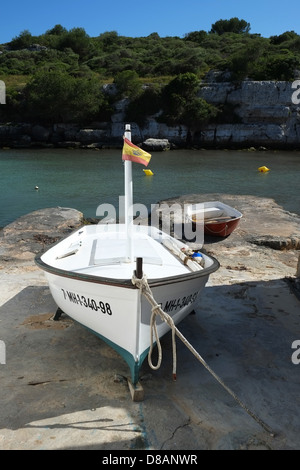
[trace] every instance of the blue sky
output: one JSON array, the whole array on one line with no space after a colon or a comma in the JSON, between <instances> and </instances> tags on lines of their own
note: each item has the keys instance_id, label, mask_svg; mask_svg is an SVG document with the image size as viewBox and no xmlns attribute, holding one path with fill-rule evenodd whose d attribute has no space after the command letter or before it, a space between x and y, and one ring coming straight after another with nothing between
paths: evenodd
<instances>
[{"instance_id":1,"label":"blue sky","mask_svg":"<svg viewBox=\"0 0 300 470\"><path fill-rule=\"evenodd\" d=\"M60 24L69 30L74 27L83 27L89 36L94 37L106 31L116 31L120 36L141 37L156 32L162 37L169 36L176 36L183 37L187 33L200 30L210 31L212 24L221 19L228 19L235 17L246 20L251 26L251 33L259 33L264 37L268 37L292 30L300 35L299 6L299 0L290 0L285 3L281 0L150 0L53 0L46 2L39 0L2 0L0 8L0 44L8 42L25 30L29 30L33 36L42 34L56 25Z\"/></svg>"}]
</instances>

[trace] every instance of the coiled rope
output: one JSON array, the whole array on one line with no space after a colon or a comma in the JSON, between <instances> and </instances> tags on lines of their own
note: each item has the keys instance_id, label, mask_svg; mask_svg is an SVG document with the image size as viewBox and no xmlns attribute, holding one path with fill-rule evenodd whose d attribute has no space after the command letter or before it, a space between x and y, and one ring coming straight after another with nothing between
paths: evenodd
<instances>
[{"instance_id":1,"label":"coiled rope","mask_svg":"<svg viewBox=\"0 0 300 470\"><path fill-rule=\"evenodd\" d=\"M172 333L173 366L173 379L176 380L176 364L177 360L176 353L176 340L175 336L176 334L192 353L213 376L218 382L235 400L257 423L274 438L275 434L266 423L265 423L250 410L237 396L223 381L211 368L198 352L193 347L175 325L172 317L162 310L161 306L156 301L154 298L145 275L139 278L134 274L132 278L132 283L139 288L141 292L149 302L152 307L152 312L150 322L150 347L148 355L148 362L150 367L155 370L159 369L162 359L162 350L156 326L156 315L159 315L161 319L167 323L171 329ZM153 365L151 355L152 357L153 345L153 332L154 332L158 350L158 360L156 365Z\"/></svg>"}]
</instances>

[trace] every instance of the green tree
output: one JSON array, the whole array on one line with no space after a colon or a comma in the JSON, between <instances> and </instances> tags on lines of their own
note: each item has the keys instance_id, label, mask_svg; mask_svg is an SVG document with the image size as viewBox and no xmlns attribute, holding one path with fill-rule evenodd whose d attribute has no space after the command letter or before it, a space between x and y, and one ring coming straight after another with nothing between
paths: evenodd
<instances>
[{"instance_id":1,"label":"green tree","mask_svg":"<svg viewBox=\"0 0 300 470\"><path fill-rule=\"evenodd\" d=\"M241 34L249 33L250 29L250 23L247 23L245 20L241 19L241 20L236 17L235 17L228 20L224 20L222 19L213 24L210 32L216 34L221 35L228 32L232 33Z\"/></svg>"},{"instance_id":2,"label":"green tree","mask_svg":"<svg viewBox=\"0 0 300 470\"><path fill-rule=\"evenodd\" d=\"M74 80L70 95L69 96L69 101L68 106L71 114L68 118L69 121L72 120L76 122L87 122L93 120L109 121L112 113L112 111L108 103L107 98L102 91L98 79L94 77L90 78L78 78Z\"/></svg>"},{"instance_id":3,"label":"green tree","mask_svg":"<svg viewBox=\"0 0 300 470\"><path fill-rule=\"evenodd\" d=\"M295 73L296 69L300 67L300 57L296 55L288 50L283 49L274 54L262 57L257 63L256 67L252 73L253 78L259 80L279 80L290 81L295 78Z\"/></svg>"},{"instance_id":4,"label":"green tree","mask_svg":"<svg viewBox=\"0 0 300 470\"><path fill-rule=\"evenodd\" d=\"M34 42L34 38L29 31L30 30L25 30L21 32L19 36L13 38L11 42L10 43L10 48L15 50L19 49L23 49L27 48Z\"/></svg>"},{"instance_id":5,"label":"green tree","mask_svg":"<svg viewBox=\"0 0 300 470\"><path fill-rule=\"evenodd\" d=\"M218 109L214 106L208 103L203 99L198 96L199 91L200 81L196 75L191 73L184 74L181 74L174 78L163 90L162 100L163 112L159 119L160 121L164 122L164 121L171 125L176 125L181 124L185 125L193 132L200 129L202 125L207 123L218 114Z\"/></svg>"},{"instance_id":6,"label":"green tree","mask_svg":"<svg viewBox=\"0 0 300 470\"><path fill-rule=\"evenodd\" d=\"M264 43L258 37L257 39L253 39L249 42L248 42L240 49L236 53L232 53L228 65L228 67L232 73L232 80L242 80L248 77L253 77L253 71L257 69L257 62L262 55L267 54L267 50Z\"/></svg>"},{"instance_id":7,"label":"green tree","mask_svg":"<svg viewBox=\"0 0 300 470\"><path fill-rule=\"evenodd\" d=\"M92 52L92 42L87 34L83 28L74 28L66 33L62 34L60 41L60 49L70 48L74 52L79 55L80 59L87 59Z\"/></svg>"},{"instance_id":8,"label":"green tree","mask_svg":"<svg viewBox=\"0 0 300 470\"><path fill-rule=\"evenodd\" d=\"M207 102L203 98L197 97L190 102L186 104L184 111L182 115L182 120L184 123L190 130L195 131L199 130L203 125L207 124L218 115L219 111L216 107Z\"/></svg>"},{"instance_id":9,"label":"green tree","mask_svg":"<svg viewBox=\"0 0 300 470\"><path fill-rule=\"evenodd\" d=\"M192 73L186 73L179 75L172 80L165 87L162 94L162 98L164 113L164 117L171 123L179 122L184 112L184 110L186 105L195 99L199 90L200 81L196 75Z\"/></svg>"},{"instance_id":10,"label":"green tree","mask_svg":"<svg viewBox=\"0 0 300 470\"><path fill-rule=\"evenodd\" d=\"M204 43L203 42L207 37L207 32L203 30L199 30L201 31L196 31L188 33L184 36L184 41L191 41L200 44Z\"/></svg>"},{"instance_id":11,"label":"green tree","mask_svg":"<svg viewBox=\"0 0 300 470\"><path fill-rule=\"evenodd\" d=\"M65 72L59 71L42 71L36 74L26 87L24 91L28 116L34 120L38 120L52 122L64 122L69 114L69 98L73 85L73 78Z\"/></svg>"},{"instance_id":12,"label":"green tree","mask_svg":"<svg viewBox=\"0 0 300 470\"><path fill-rule=\"evenodd\" d=\"M134 100L137 96L141 93L142 89L139 77L136 71L132 70L125 70L116 74L114 80L118 93L119 97L127 97Z\"/></svg>"},{"instance_id":13,"label":"green tree","mask_svg":"<svg viewBox=\"0 0 300 470\"><path fill-rule=\"evenodd\" d=\"M67 33L67 29L61 25L60 24L56 24L52 29L46 31L45 35L53 35L60 36Z\"/></svg>"},{"instance_id":14,"label":"green tree","mask_svg":"<svg viewBox=\"0 0 300 470\"><path fill-rule=\"evenodd\" d=\"M76 78L63 71L56 70L54 71L42 71L35 75L24 90L27 116L31 121L37 121L49 123L62 122L79 122L94 119L108 111L108 106L100 85L97 79Z\"/></svg>"},{"instance_id":15,"label":"green tree","mask_svg":"<svg viewBox=\"0 0 300 470\"><path fill-rule=\"evenodd\" d=\"M270 38L270 42L273 44L278 45L288 41L293 40L299 37L298 34L293 31L287 31L278 36L271 36Z\"/></svg>"},{"instance_id":16,"label":"green tree","mask_svg":"<svg viewBox=\"0 0 300 470\"><path fill-rule=\"evenodd\" d=\"M22 98L22 91L20 87L16 88L12 87L13 86L8 86L6 90L6 106L0 106L0 122L13 121L22 122L24 117L22 111L22 106L21 102Z\"/></svg>"},{"instance_id":17,"label":"green tree","mask_svg":"<svg viewBox=\"0 0 300 470\"><path fill-rule=\"evenodd\" d=\"M103 33L98 36L98 41L101 45L103 50L110 50L118 45L119 39L118 33L115 31L109 31L104 33Z\"/></svg>"}]
</instances>

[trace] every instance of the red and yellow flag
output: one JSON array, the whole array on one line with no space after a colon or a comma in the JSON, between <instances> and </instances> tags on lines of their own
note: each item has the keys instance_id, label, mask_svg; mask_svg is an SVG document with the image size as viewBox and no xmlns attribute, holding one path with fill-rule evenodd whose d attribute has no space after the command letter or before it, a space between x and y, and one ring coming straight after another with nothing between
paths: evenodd
<instances>
[{"instance_id":1,"label":"red and yellow flag","mask_svg":"<svg viewBox=\"0 0 300 470\"><path fill-rule=\"evenodd\" d=\"M151 154L148 153L144 151L135 145L129 140L126 138L124 138L124 143L122 153L122 160L129 160L133 162L144 164L146 166L147 166L151 158Z\"/></svg>"}]
</instances>

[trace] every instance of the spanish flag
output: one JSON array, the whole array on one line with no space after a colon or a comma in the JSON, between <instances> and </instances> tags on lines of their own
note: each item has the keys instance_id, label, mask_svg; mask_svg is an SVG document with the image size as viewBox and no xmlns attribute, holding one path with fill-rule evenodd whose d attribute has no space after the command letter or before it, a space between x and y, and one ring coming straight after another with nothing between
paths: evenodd
<instances>
[{"instance_id":1,"label":"spanish flag","mask_svg":"<svg viewBox=\"0 0 300 470\"><path fill-rule=\"evenodd\" d=\"M129 140L126 138L124 138L124 143L122 153L122 160L128 160L133 162L140 163L146 166L147 166L151 158L151 154L148 153L144 151L135 145Z\"/></svg>"}]
</instances>

